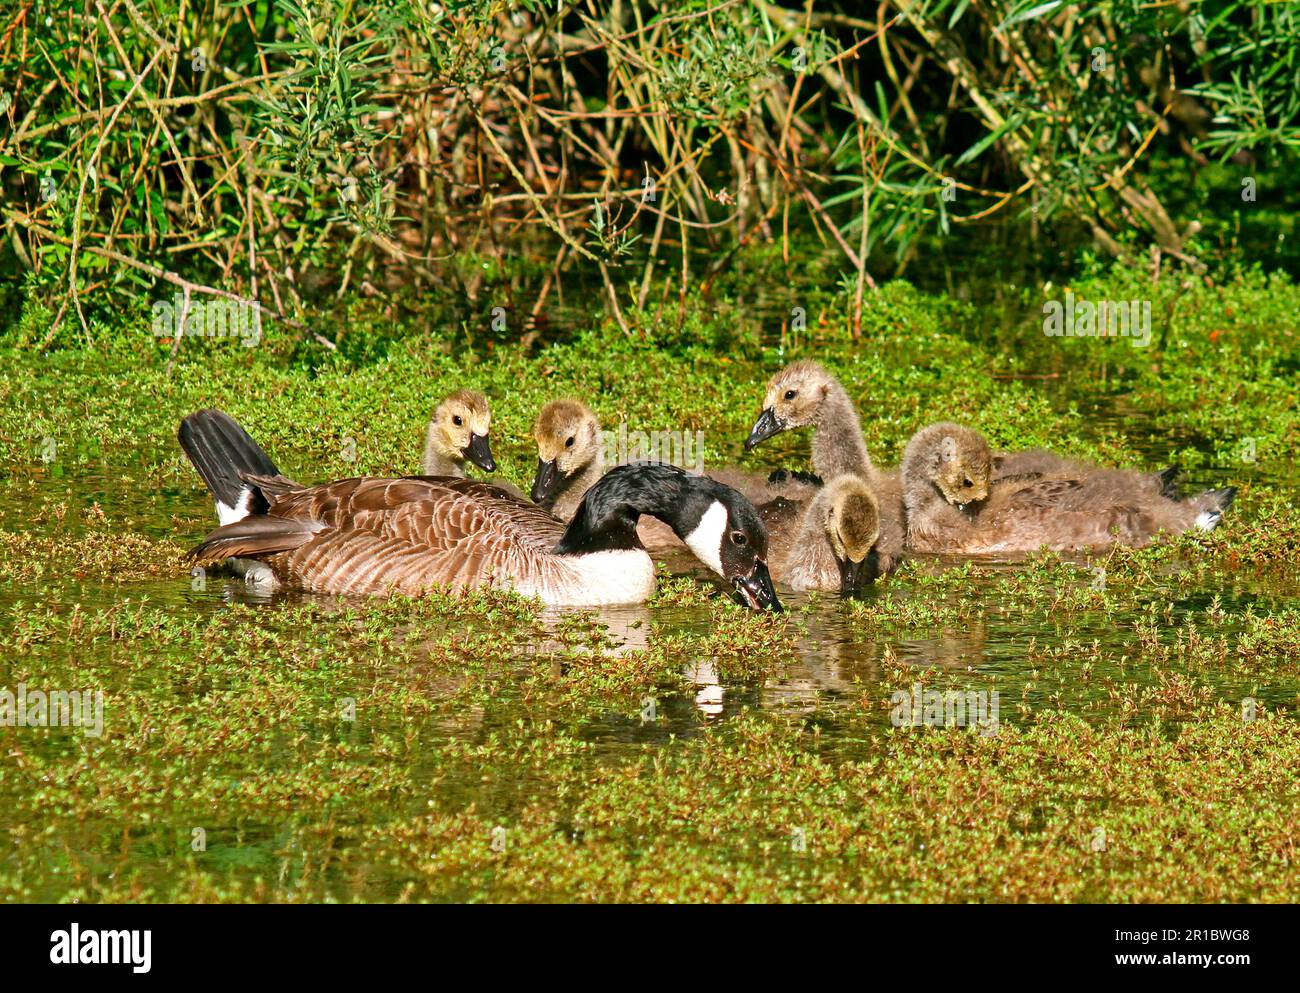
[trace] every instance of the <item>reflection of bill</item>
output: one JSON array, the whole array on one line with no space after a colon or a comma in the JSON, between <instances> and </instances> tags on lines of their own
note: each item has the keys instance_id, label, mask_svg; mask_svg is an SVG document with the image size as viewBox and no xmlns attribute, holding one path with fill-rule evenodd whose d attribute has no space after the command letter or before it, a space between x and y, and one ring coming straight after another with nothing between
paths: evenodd
<instances>
[{"instance_id":1,"label":"reflection of bill","mask_svg":"<svg viewBox=\"0 0 1300 993\"><path fill-rule=\"evenodd\" d=\"M708 718L714 718L720 716L723 710L725 692L720 683L715 664L710 660L703 659L692 662L687 668L686 675L696 686L695 704L698 710Z\"/></svg>"}]
</instances>

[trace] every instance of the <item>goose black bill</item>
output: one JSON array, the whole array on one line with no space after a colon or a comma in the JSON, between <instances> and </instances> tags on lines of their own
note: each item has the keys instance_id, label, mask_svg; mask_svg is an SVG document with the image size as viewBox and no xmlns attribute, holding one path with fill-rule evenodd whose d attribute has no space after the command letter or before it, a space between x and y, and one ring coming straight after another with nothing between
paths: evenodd
<instances>
[{"instance_id":1,"label":"goose black bill","mask_svg":"<svg viewBox=\"0 0 1300 993\"><path fill-rule=\"evenodd\" d=\"M841 594L849 594L859 591L863 586L876 580L880 573L877 551L873 548L866 558L857 563L846 559L838 561L841 581Z\"/></svg>"},{"instance_id":2,"label":"goose black bill","mask_svg":"<svg viewBox=\"0 0 1300 993\"><path fill-rule=\"evenodd\" d=\"M537 504L542 505L552 496L555 489L560 480L560 475L555 460L544 461L539 458L536 472L531 490L531 498Z\"/></svg>"},{"instance_id":3,"label":"goose black bill","mask_svg":"<svg viewBox=\"0 0 1300 993\"><path fill-rule=\"evenodd\" d=\"M733 577L732 582L743 603L750 608L756 610L770 609L774 612L783 612L769 573L766 563L758 561L751 572L746 576Z\"/></svg>"}]
</instances>

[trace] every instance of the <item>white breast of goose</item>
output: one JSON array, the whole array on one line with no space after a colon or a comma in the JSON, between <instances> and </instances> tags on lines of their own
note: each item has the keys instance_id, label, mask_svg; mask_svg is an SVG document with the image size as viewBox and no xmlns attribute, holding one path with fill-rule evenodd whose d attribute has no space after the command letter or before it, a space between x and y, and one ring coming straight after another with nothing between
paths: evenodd
<instances>
[{"instance_id":1,"label":"white breast of goose","mask_svg":"<svg viewBox=\"0 0 1300 993\"><path fill-rule=\"evenodd\" d=\"M655 582L655 568L652 558L643 549L621 549L554 557L543 574L504 578L499 584L512 588L521 595L540 598L546 604L556 606L600 606L642 603L653 593Z\"/></svg>"}]
</instances>

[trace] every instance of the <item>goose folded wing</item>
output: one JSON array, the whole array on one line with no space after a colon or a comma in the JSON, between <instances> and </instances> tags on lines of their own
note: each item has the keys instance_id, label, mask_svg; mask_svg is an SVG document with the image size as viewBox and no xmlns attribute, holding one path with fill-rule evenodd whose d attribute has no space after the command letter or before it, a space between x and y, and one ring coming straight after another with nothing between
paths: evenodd
<instances>
[{"instance_id":1,"label":"goose folded wing","mask_svg":"<svg viewBox=\"0 0 1300 993\"><path fill-rule=\"evenodd\" d=\"M489 484L465 480L431 482L416 478L389 482L381 491L358 491L351 503L352 527L366 530L378 540L366 557L383 557L384 567L360 566L372 582L390 583L404 589L423 588L434 584L452 587L474 587L539 575L547 570L546 557L562 535L565 526L548 513Z\"/></svg>"},{"instance_id":2,"label":"goose folded wing","mask_svg":"<svg viewBox=\"0 0 1300 993\"><path fill-rule=\"evenodd\" d=\"M230 556L257 557L293 551L282 563L286 580L327 592L375 592L389 587L412 591L435 585L455 587L478 586L536 574L545 568L542 560L563 534L564 525L541 509L486 484L417 477L399 479L354 479L274 494L269 513L217 530L195 551L209 558Z\"/></svg>"},{"instance_id":3,"label":"goose folded wing","mask_svg":"<svg viewBox=\"0 0 1300 993\"><path fill-rule=\"evenodd\" d=\"M257 515L215 529L197 546L187 553L187 557L200 564L230 558L261 558L279 553L293 551L310 541L324 527L317 522L261 515Z\"/></svg>"}]
</instances>

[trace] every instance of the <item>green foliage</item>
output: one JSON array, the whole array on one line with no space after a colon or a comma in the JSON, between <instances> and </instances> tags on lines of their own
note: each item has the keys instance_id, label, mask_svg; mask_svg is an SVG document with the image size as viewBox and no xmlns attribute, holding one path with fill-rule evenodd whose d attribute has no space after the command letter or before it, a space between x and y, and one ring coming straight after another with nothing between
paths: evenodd
<instances>
[{"instance_id":1,"label":"green foliage","mask_svg":"<svg viewBox=\"0 0 1300 993\"><path fill-rule=\"evenodd\" d=\"M813 230L846 259L857 285L888 254L904 266L961 230L999 214L1029 228L1078 226L1116 255L1149 241L1195 264L1195 227L1228 215L1231 197L1188 197L1166 166L1212 156L1257 173L1283 175L1295 163L1297 14L1288 5L1251 0L1217 6L1124 2L1082 6L1009 0L977 5L941 0L884 9L880 23L819 6L595 3L587 6L496 0L467 4L286 0L198 7L169 0L140 0L119 21L73 5L23 5L0 31L0 98L9 126L0 138L0 182L5 194L2 266L12 294L38 293L63 321L84 341L96 319L143 295L199 284L257 298L268 311L307 326L313 306L362 283L380 295L411 286L477 295L485 276L468 265L485 259L497 271L525 230L548 287L599 278L615 317L647 306L648 273L666 263L679 272L679 295L719 277L739 244L780 242ZM1194 181L1237 188L1241 177L1216 171Z\"/></svg>"},{"instance_id":2,"label":"green foliage","mask_svg":"<svg viewBox=\"0 0 1300 993\"><path fill-rule=\"evenodd\" d=\"M1294 5L1263 0L1237 0L1208 9L1202 5L1192 6L1187 29L1199 57L1194 68L1209 77L1187 91L1205 102L1215 111L1207 133L1199 147L1217 153L1223 159L1259 150L1274 150L1287 162L1300 146L1300 90L1295 83L1300 70L1300 14Z\"/></svg>"}]
</instances>

